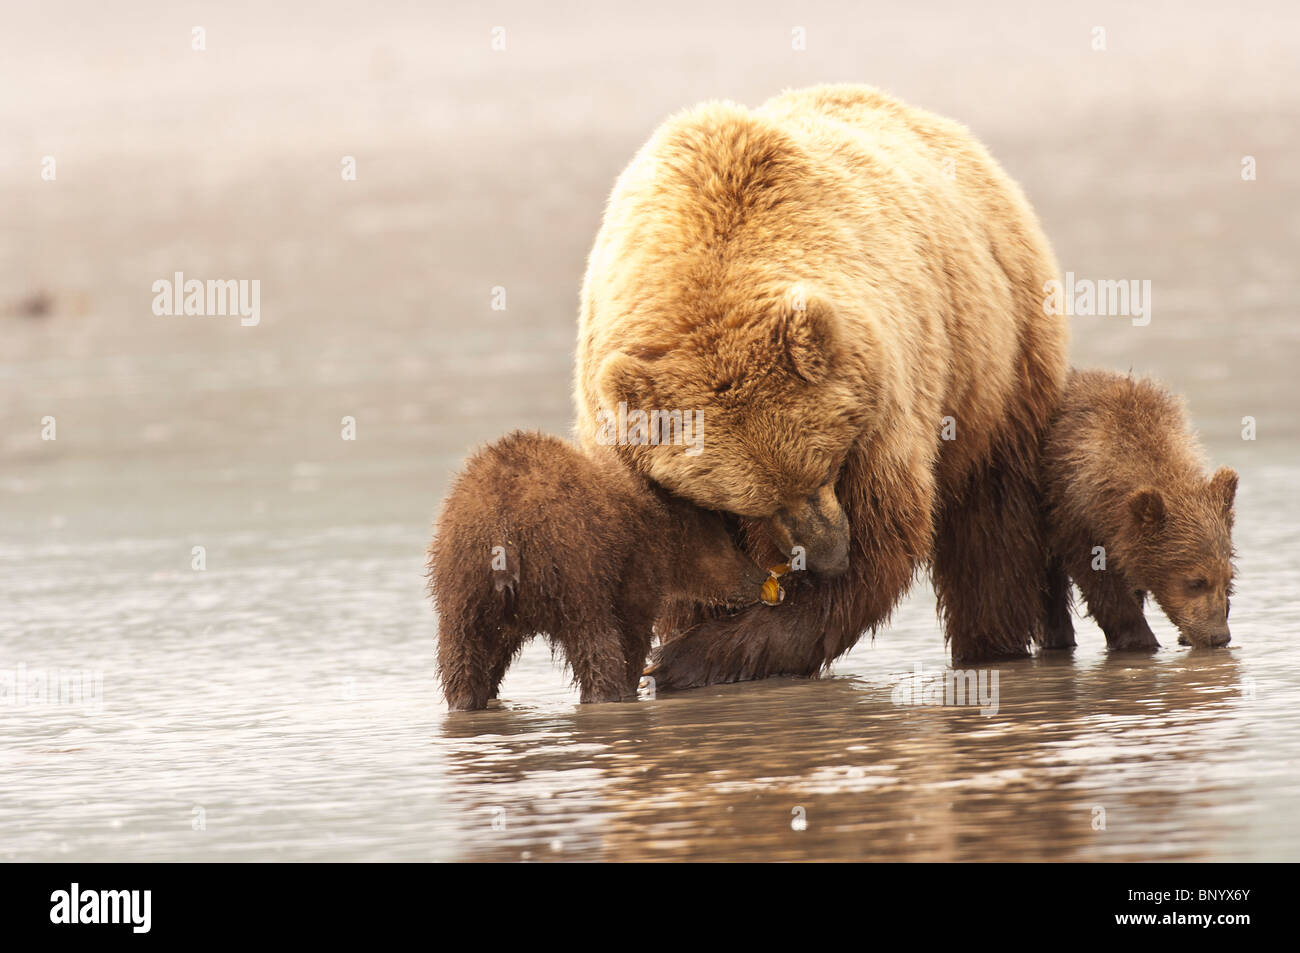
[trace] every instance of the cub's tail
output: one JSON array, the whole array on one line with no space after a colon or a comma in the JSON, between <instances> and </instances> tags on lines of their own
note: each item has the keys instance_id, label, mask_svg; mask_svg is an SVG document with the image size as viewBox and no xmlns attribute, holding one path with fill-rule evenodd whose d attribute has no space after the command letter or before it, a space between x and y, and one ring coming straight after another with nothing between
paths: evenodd
<instances>
[{"instance_id":1,"label":"cub's tail","mask_svg":"<svg viewBox=\"0 0 1300 953\"><path fill-rule=\"evenodd\" d=\"M508 622L516 617L518 606L518 594L520 582L520 573L519 552L512 542L507 542L493 547L491 569L493 590L501 596L503 617Z\"/></svg>"}]
</instances>

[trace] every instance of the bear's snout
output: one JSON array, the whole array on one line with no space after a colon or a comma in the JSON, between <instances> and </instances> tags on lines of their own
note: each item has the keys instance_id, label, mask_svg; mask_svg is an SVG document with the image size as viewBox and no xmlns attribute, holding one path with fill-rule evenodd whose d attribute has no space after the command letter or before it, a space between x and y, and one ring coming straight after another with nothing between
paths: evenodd
<instances>
[{"instance_id":1,"label":"bear's snout","mask_svg":"<svg viewBox=\"0 0 1300 953\"><path fill-rule=\"evenodd\" d=\"M769 523L774 542L791 560L794 567L798 568L797 548L802 548L805 568L814 573L827 576L841 575L849 568L849 531L848 520L835 495L834 486L829 484L796 504L782 509L775 514Z\"/></svg>"}]
</instances>

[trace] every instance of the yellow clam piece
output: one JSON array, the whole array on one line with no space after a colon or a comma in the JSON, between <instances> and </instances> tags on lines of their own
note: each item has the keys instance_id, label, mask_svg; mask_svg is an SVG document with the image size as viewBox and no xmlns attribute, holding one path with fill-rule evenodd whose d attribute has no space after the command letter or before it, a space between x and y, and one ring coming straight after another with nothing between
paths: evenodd
<instances>
[{"instance_id":1,"label":"yellow clam piece","mask_svg":"<svg viewBox=\"0 0 1300 953\"><path fill-rule=\"evenodd\" d=\"M779 586L778 577L774 574L767 579L762 586L761 593L761 598L764 604L771 606L778 605L784 598L784 590Z\"/></svg>"},{"instance_id":2,"label":"yellow clam piece","mask_svg":"<svg viewBox=\"0 0 1300 953\"><path fill-rule=\"evenodd\" d=\"M779 577L789 572L790 568L789 564L782 564L774 566L768 568L773 577Z\"/></svg>"}]
</instances>

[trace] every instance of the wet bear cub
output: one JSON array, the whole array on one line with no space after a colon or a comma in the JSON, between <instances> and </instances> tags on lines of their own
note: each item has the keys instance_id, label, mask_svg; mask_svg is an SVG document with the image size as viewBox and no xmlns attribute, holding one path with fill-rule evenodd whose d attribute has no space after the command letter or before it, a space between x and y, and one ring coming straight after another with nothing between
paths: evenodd
<instances>
[{"instance_id":1,"label":"wet bear cub","mask_svg":"<svg viewBox=\"0 0 1300 953\"><path fill-rule=\"evenodd\" d=\"M1180 641L1202 647L1226 645L1230 640L1228 617L1234 568L1231 535L1238 475L1225 466L1206 479L1199 446L1178 399L1153 381L1108 372L1074 370L1044 445L1044 484L1053 554L1081 590L1089 612L1103 630L1110 648L1149 650L1159 645L1142 614L1148 592L1179 631ZM1074 644L1065 591L1060 593L1046 645L1060 648Z\"/></svg>"},{"instance_id":2,"label":"wet bear cub","mask_svg":"<svg viewBox=\"0 0 1300 953\"><path fill-rule=\"evenodd\" d=\"M450 710L483 709L496 694L507 668L527 640L540 633L562 651L585 703L633 698L652 642L652 623L675 598L737 608L757 602L771 577L734 546L722 516L666 494L602 449L589 456L554 436L514 432L474 454L452 486L439 517L429 555L430 588L437 605L439 624L438 669Z\"/></svg>"}]
</instances>

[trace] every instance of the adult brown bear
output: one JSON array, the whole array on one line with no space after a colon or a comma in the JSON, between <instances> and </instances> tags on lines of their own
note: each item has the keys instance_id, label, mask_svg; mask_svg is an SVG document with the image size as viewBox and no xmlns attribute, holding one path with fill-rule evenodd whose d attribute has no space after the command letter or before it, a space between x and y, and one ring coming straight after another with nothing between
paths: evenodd
<instances>
[{"instance_id":1,"label":"adult brown bear","mask_svg":"<svg viewBox=\"0 0 1300 953\"><path fill-rule=\"evenodd\" d=\"M1047 562L1039 492L1039 440L1067 376L1065 319L1044 313L1045 283L1058 276L1050 248L1023 193L964 127L862 86L827 86L782 94L754 110L728 103L705 104L669 119L635 157L614 188L592 252L582 294L576 382L579 439L586 445L615 442L627 463L683 498L740 515L747 548L760 562L779 561L802 545L810 572L779 608L663 620L655 670L658 687L673 688L781 674L813 675L885 620L920 568L929 563L955 661L1022 655L1046 633L1047 610L1065 596L1064 576ZM637 411L702 415L703 429L691 447L642 419L623 425Z\"/></svg>"}]
</instances>

